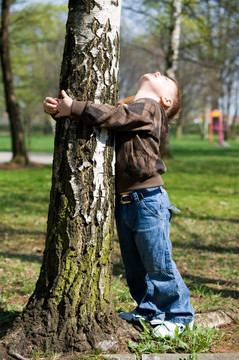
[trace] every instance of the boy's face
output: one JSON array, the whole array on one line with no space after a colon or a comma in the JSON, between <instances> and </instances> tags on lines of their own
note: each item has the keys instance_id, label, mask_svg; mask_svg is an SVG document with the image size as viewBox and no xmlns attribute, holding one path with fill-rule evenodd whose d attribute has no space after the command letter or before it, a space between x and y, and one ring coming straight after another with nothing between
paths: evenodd
<instances>
[{"instance_id":1,"label":"boy's face","mask_svg":"<svg viewBox=\"0 0 239 360\"><path fill-rule=\"evenodd\" d=\"M171 98L169 99L174 99L177 92L177 87L174 81L166 76L162 75L161 75L160 71L155 73L148 73L143 75L140 79L138 83L138 86L139 90L142 86L146 85L148 89L154 92L159 98L164 97Z\"/></svg>"}]
</instances>

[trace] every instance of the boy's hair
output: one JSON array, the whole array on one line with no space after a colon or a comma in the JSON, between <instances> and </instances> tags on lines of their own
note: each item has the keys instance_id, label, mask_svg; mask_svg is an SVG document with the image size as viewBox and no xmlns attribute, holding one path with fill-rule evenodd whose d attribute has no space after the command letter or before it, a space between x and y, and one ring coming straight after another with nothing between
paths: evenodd
<instances>
[{"instance_id":1,"label":"boy's hair","mask_svg":"<svg viewBox=\"0 0 239 360\"><path fill-rule=\"evenodd\" d=\"M176 80L168 76L167 77L169 78L175 83L176 87L176 94L174 99L173 100L172 104L166 111L167 116L169 120L171 120L177 116L177 114L178 116L180 111L181 105L181 100L179 88L178 84Z\"/></svg>"}]
</instances>

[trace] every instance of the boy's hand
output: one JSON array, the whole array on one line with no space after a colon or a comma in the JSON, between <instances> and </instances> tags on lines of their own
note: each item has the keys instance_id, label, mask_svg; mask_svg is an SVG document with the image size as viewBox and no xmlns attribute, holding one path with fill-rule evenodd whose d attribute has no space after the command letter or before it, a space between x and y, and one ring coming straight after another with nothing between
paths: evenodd
<instances>
[{"instance_id":1,"label":"boy's hand","mask_svg":"<svg viewBox=\"0 0 239 360\"><path fill-rule=\"evenodd\" d=\"M55 117L56 118L68 116L71 114L71 109L73 100L70 98L64 90L61 91L62 99L61 99L58 100L57 111Z\"/></svg>"},{"instance_id":2,"label":"boy's hand","mask_svg":"<svg viewBox=\"0 0 239 360\"><path fill-rule=\"evenodd\" d=\"M43 103L43 108L46 113L51 115L55 115L57 112L58 99L54 98L56 99L50 97L46 97L46 98Z\"/></svg>"}]
</instances>

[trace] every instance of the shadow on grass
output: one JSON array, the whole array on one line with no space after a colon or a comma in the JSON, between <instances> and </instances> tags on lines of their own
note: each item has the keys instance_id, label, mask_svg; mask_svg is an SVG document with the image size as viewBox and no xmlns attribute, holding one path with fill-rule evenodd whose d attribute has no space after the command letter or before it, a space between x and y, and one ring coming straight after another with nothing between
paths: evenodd
<instances>
[{"instance_id":1,"label":"shadow on grass","mask_svg":"<svg viewBox=\"0 0 239 360\"><path fill-rule=\"evenodd\" d=\"M221 295L221 297L238 299L239 297L239 291L227 288L229 286L239 286L239 283L230 281L227 281L219 279L212 279L205 277L197 276L189 274L184 273L182 276L184 280L188 280L190 281L186 281L187 285L190 290L194 290L195 288L195 284L200 285L202 285L206 292L210 292L212 294L217 295ZM113 276L117 276L121 275L123 279L126 279L124 269L120 263L118 263L113 265ZM216 289L208 285L209 284L218 284L228 286L220 290L221 289Z\"/></svg>"},{"instance_id":2,"label":"shadow on grass","mask_svg":"<svg viewBox=\"0 0 239 360\"><path fill-rule=\"evenodd\" d=\"M173 240L173 247L198 250L204 251L215 252L221 254L228 254L232 253L237 254L239 253L239 246L232 246L230 248L224 240L225 247L218 244L205 244L205 239L200 235L194 231L190 231L184 227L180 222L179 216L174 222L174 226L188 239L192 239L190 241L178 240ZM200 216L194 214L186 216L180 215L180 218L196 219L196 220L215 221L219 223L225 221L233 223L239 224L239 220L235 219L220 218L207 216L208 217Z\"/></svg>"},{"instance_id":3,"label":"shadow on grass","mask_svg":"<svg viewBox=\"0 0 239 360\"><path fill-rule=\"evenodd\" d=\"M28 236L31 235L42 236L46 236L46 233L42 231L38 230L30 231L29 230L25 228L26 229L12 228L4 228L0 229L0 235L3 234L9 234L24 235Z\"/></svg>"},{"instance_id":4,"label":"shadow on grass","mask_svg":"<svg viewBox=\"0 0 239 360\"><path fill-rule=\"evenodd\" d=\"M195 284L199 285L198 284L202 285L204 289L212 294L216 295L220 295L221 297L238 299L239 297L239 291L227 288L223 288L222 290L209 286L208 284L217 284L230 286L231 285L239 285L237 282L224 281L220 280L212 279L204 277L188 274L183 274L183 278L189 280L191 284L187 284L190 290L194 290L195 288Z\"/></svg>"},{"instance_id":5,"label":"shadow on grass","mask_svg":"<svg viewBox=\"0 0 239 360\"><path fill-rule=\"evenodd\" d=\"M0 256L2 256L6 258L13 259L19 259L23 262L27 262L42 263L42 254L37 255L35 254L17 254L5 252L0 252Z\"/></svg>"},{"instance_id":6,"label":"shadow on grass","mask_svg":"<svg viewBox=\"0 0 239 360\"><path fill-rule=\"evenodd\" d=\"M0 338L4 336L9 328L10 328L16 318L20 313L21 312L16 311L12 311L4 310L2 307L1 302L0 305Z\"/></svg>"},{"instance_id":7,"label":"shadow on grass","mask_svg":"<svg viewBox=\"0 0 239 360\"><path fill-rule=\"evenodd\" d=\"M204 245L200 244L200 240L197 244L196 241L193 243L186 242L188 243L184 243L180 241L174 241L173 244L173 248L180 248L189 249L200 250L204 252L208 251L211 252L215 252L221 254L225 253L225 254L229 253L233 253L235 254L239 253L239 248L237 247L224 247L216 245L211 244L209 245ZM190 234L190 236L194 238L195 241L195 234Z\"/></svg>"},{"instance_id":8,"label":"shadow on grass","mask_svg":"<svg viewBox=\"0 0 239 360\"><path fill-rule=\"evenodd\" d=\"M116 276L120 276L120 275L125 279L126 279L124 267L121 262L117 262L119 263L114 263L113 266L113 275Z\"/></svg>"},{"instance_id":9,"label":"shadow on grass","mask_svg":"<svg viewBox=\"0 0 239 360\"><path fill-rule=\"evenodd\" d=\"M190 215L180 215L181 218L189 218L199 220L204 220L209 221L209 220L213 221L222 222L229 222L239 224L239 219L222 218L210 216L202 216L195 214L197 213L190 212ZM177 216L176 214L175 216Z\"/></svg>"}]
</instances>

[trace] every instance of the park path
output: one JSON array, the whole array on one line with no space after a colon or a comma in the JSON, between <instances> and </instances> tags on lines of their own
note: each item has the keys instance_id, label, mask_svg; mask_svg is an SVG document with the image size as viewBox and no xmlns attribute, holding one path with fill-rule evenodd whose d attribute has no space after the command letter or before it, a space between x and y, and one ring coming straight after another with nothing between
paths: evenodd
<instances>
[{"instance_id":1,"label":"park path","mask_svg":"<svg viewBox=\"0 0 239 360\"><path fill-rule=\"evenodd\" d=\"M53 154L45 153L28 153L30 161L43 164L52 164L53 158ZM5 163L10 161L12 157L12 152L0 152L0 163Z\"/></svg>"}]
</instances>

